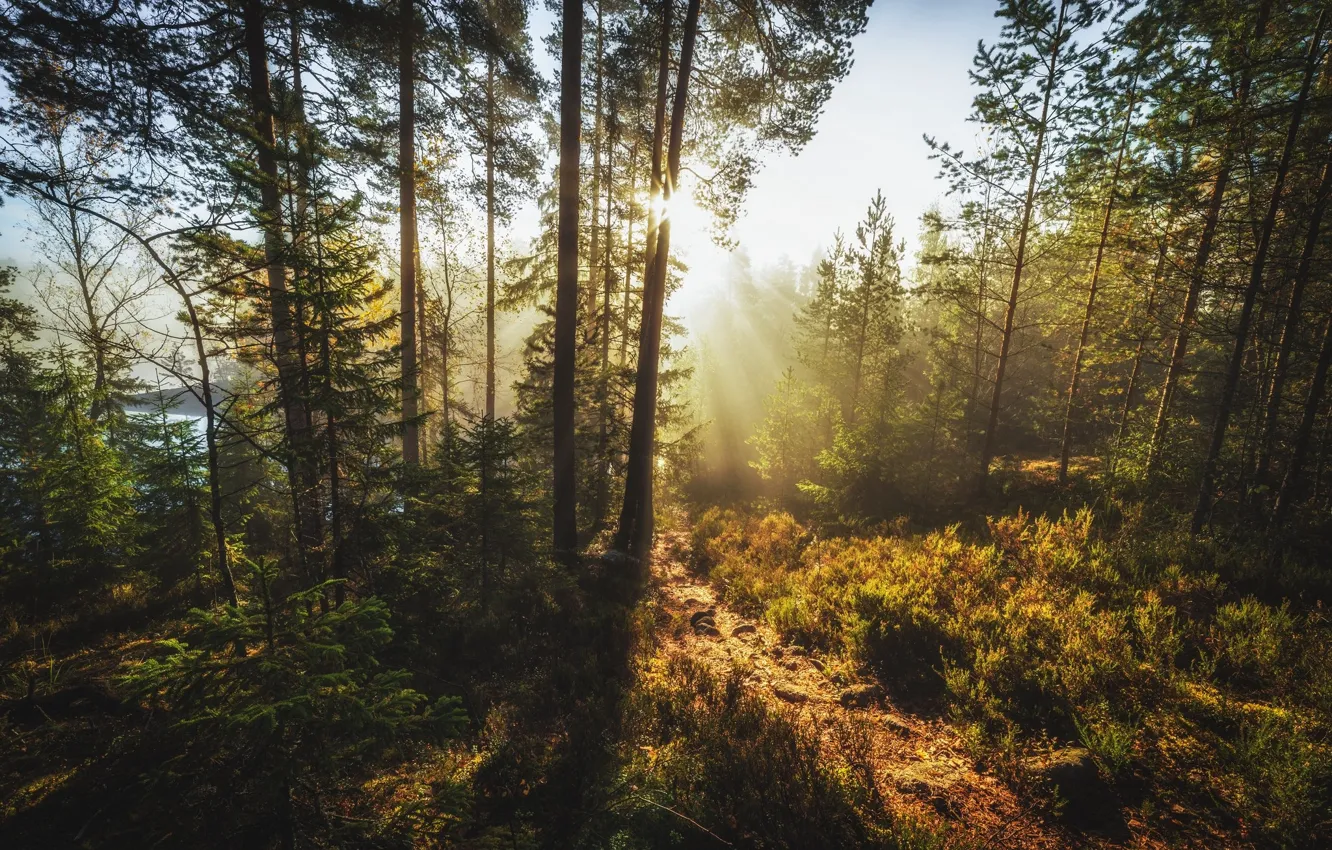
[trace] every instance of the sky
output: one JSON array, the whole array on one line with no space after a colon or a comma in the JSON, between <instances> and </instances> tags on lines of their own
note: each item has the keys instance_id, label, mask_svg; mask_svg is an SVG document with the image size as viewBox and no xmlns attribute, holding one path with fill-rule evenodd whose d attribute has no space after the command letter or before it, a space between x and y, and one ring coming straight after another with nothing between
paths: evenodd
<instances>
[{"instance_id":1,"label":"sky","mask_svg":"<svg viewBox=\"0 0 1332 850\"><path fill-rule=\"evenodd\" d=\"M732 234L755 268L771 267L786 258L798 265L807 265L838 229L851 232L876 191L882 190L907 246L908 265L915 252L920 217L931 205L944 201L946 187L938 178L922 133L969 148L977 131L968 121L973 93L968 75L979 39L994 40L999 28L994 0L878 0L870 10L868 29L855 40L853 70L834 90L819 121L814 139L797 155L772 156L759 171ZM695 209L677 210L671 246L691 270L666 309L690 325L696 311L710 309L712 289L721 286L731 259L711 242L707 217ZM538 45L554 24L553 13L541 5L531 21ZM515 237L536 224L534 207L515 219ZM543 50L538 58L543 72L553 76L556 61Z\"/></svg>"}]
</instances>

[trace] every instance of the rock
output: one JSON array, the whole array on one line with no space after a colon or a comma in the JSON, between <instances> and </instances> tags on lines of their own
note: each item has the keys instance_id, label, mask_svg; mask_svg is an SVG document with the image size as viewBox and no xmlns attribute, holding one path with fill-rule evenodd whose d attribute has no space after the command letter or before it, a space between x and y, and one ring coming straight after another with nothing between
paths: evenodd
<instances>
[{"instance_id":1,"label":"rock","mask_svg":"<svg viewBox=\"0 0 1332 850\"><path fill-rule=\"evenodd\" d=\"M911 728L901 719L891 714L888 714L883 716L883 726L889 731L902 737L909 737L912 733Z\"/></svg>"},{"instance_id":2,"label":"rock","mask_svg":"<svg viewBox=\"0 0 1332 850\"><path fill-rule=\"evenodd\" d=\"M739 637L743 635L756 633L757 630L755 625L748 623L743 623L743 624L736 626L731 633L733 637Z\"/></svg>"},{"instance_id":3,"label":"rock","mask_svg":"<svg viewBox=\"0 0 1332 850\"><path fill-rule=\"evenodd\" d=\"M960 781L962 777L959 771L945 763L929 761L918 761L900 768L890 774L893 786L901 793L929 800L942 799L944 794Z\"/></svg>"},{"instance_id":4,"label":"rock","mask_svg":"<svg viewBox=\"0 0 1332 850\"><path fill-rule=\"evenodd\" d=\"M1102 779L1089 751L1083 747L1073 746L1024 760L1023 765L1045 790L1066 802L1060 813L1060 818L1074 827L1095 831L1117 840L1125 840L1131 833L1121 810L1118 798Z\"/></svg>"},{"instance_id":5,"label":"rock","mask_svg":"<svg viewBox=\"0 0 1332 850\"><path fill-rule=\"evenodd\" d=\"M713 625L709 622L702 622L695 627L695 633L701 635L711 637L722 637L721 632Z\"/></svg>"},{"instance_id":6,"label":"rock","mask_svg":"<svg viewBox=\"0 0 1332 850\"><path fill-rule=\"evenodd\" d=\"M1071 809L1082 809L1101 800L1106 790L1090 752L1086 748L1073 746L1026 759L1023 764L1037 780L1048 788L1057 790L1058 794L1067 801Z\"/></svg>"},{"instance_id":7,"label":"rock","mask_svg":"<svg viewBox=\"0 0 1332 850\"><path fill-rule=\"evenodd\" d=\"M789 659L783 663L783 666L790 671L795 671L799 669L800 665L799 661L796 659Z\"/></svg>"},{"instance_id":8,"label":"rock","mask_svg":"<svg viewBox=\"0 0 1332 850\"><path fill-rule=\"evenodd\" d=\"M784 701L797 704L806 702L809 699L806 693L781 685L773 686L773 694Z\"/></svg>"},{"instance_id":9,"label":"rock","mask_svg":"<svg viewBox=\"0 0 1332 850\"><path fill-rule=\"evenodd\" d=\"M697 626L702 620L714 621L716 612L714 607L695 612L690 617L690 622L691 626Z\"/></svg>"},{"instance_id":10,"label":"rock","mask_svg":"<svg viewBox=\"0 0 1332 850\"><path fill-rule=\"evenodd\" d=\"M846 708L865 708L877 702L883 698L883 689L877 685L871 684L869 685L853 685L844 690L839 697L840 704Z\"/></svg>"}]
</instances>

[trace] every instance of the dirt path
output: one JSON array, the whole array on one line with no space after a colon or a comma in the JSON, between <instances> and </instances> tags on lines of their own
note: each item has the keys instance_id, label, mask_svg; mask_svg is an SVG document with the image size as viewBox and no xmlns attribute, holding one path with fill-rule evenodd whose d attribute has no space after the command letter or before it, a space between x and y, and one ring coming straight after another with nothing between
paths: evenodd
<instances>
[{"instance_id":1,"label":"dirt path","mask_svg":"<svg viewBox=\"0 0 1332 850\"><path fill-rule=\"evenodd\" d=\"M984 847L1063 847L1083 843L1044 822L1040 817L1023 807L1009 788L993 777L977 771L954 730L946 722L922 718L897 709L876 685L839 686L827 673L822 662L798 647L784 646L776 632L764 623L745 618L718 601L710 586L688 570L688 536L681 531L662 534L654 560L654 583L666 627L659 634L665 653L685 653L723 676L738 668L748 671L744 681L776 704L785 704L807 714L831 747L839 744L832 740L836 729L859 728L884 803L894 811L932 812L960 826Z\"/></svg>"}]
</instances>

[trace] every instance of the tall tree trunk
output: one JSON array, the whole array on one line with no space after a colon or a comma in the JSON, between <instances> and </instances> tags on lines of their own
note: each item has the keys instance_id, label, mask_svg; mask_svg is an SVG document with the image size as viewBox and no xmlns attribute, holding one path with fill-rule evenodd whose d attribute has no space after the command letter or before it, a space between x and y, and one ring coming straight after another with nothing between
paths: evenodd
<instances>
[{"instance_id":1,"label":"tall tree trunk","mask_svg":"<svg viewBox=\"0 0 1332 850\"><path fill-rule=\"evenodd\" d=\"M417 375L418 415L426 422L419 430L418 444L421 448L420 460L428 461L429 454L430 420L430 404L428 383L431 372L429 335L427 321L427 301L425 287L425 276L421 263L421 252L418 238L413 253L415 262L416 294L415 311L416 315L418 350Z\"/></svg>"},{"instance_id":2,"label":"tall tree trunk","mask_svg":"<svg viewBox=\"0 0 1332 850\"><path fill-rule=\"evenodd\" d=\"M1256 470L1256 483L1261 485L1267 482L1279 421L1280 409L1292 351L1296 343L1303 303L1303 296L1309 280L1312 262L1320 236L1321 223L1332 188L1332 156L1325 161L1309 219L1308 227L1286 311L1275 364L1266 403L1262 440Z\"/></svg>"},{"instance_id":3,"label":"tall tree trunk","mask_svg":"<svg viewBox=\"0 0 1332 850\"><path fill-rule=\"evenodd\" d=\"M328 512L330 536L328 549L329 573L337 582L334 591L334 604L339 607L345 602L347 574L343 549L343 510L340 467L339 423L331 405L336 389L332 359L334 329L332 311L327 300L322 270L325 266L321 227L319 223L319 209L316 205L314 212L314 246L317 266L321 271L318 284L321 309L319 339L323 392L330 405L325 411L325 445L328 483Z\"/></svg>"},{"instance_id":4,"label":"tall tree trunk","mask_svg":"<svg viewBox=\"0 0 1332 850\"><path fill-rule=\"evenodd\" d=\"M447 226L442 209L437 206L438 225L442 243L442 259L444 286L444 294L441 306L441 319L440 342L441 364L440 384L441 392L441 433L448 436L451 422L451 388L450 367L452 318L454 304L451 272L449 258Z\"/></svg>"},{"instance_id":5,"label":"tall tree trunk","mask_svg":"<svg viewBox=\"0 0 1332 850\"><path fill-rule=\"evenodd\" d=\"M222 508L222 499L220 476L220 460L217 436L217 417L207 350L202 332L202 325L189 292L174 275L170 275L173 286L182 298L190 324L197 359L199 363L201 387L200 398L205 414L205 442L207 457L210 503L210 519L214 533L214 544L217 550L217 564L229 602L233 606L238 606L238 595L229 559Z\"/></svg>"},{"instance_id":6,"label":"tall tree trunk","mask_svg":"<svg viewBox=\"0 0 1332 850\"><path fill-rule=\"evenodd\" d=\"M277 160L274 107L271 94L266 29L266 11L262 0L246 0L243 9L243 33L248 67L249 87L248 95L257 144L256 161L259 173L260 205L257 217L263 237L269 292L279 399L283 411L288 447L287 469L293 504L293 517L297 530L298 554L303 570L308 570L307 559L317 545L317 519L308 504L314 484L307 472L310 462L308 418L305 399L299 390L303 368L298 356L299 345L293 326L291 297L287 284L286 247Z\"/></svg>"},{"instance_id":7,"label":"tall tree trunk","mask_svg":"<svg viewBox=\"0 0 1332 850\"><path fill-rule=\"evenodd\" d=\"M486 364L485 387L485 416L492 421L495 417L496 380L495 347L496 339L495 316L496 285L495 264L495 219L496 215L495 154L496 95L495 91L496 59L494 51L487 52L486 112L487 116L486 143L486 254L487 276L486 301Z\"/></svg>"},{"instance_id":8,"label":"tall tree trunk","mask_svg":"<svg viewBox=\"0 0 1332 850\"><path fill-rule=\"evenodd\" d=\"M602 302L599 314L600 356L598 387L598 417L597 484L595 519L598 530L604 526L609 504L610 472L609 432L611 415L610 400L610 363L611 299L613 282L612 269L612 226L615 140L613 133L608 133L606 168L606 205L602 273Z\"/></svg>"},{"instance_id":9,"label":"tall tree trunk","mask_svg":"<svg viewBox=\"0 0 1332 850\"><path fill-rule=\"evenodd\" d=\"M1191 528L1196 535L1209 518L1214 500L1215 475L1241 376L1255 302L1262 287L1266 262L1289 168L1298 137L1298 131L1317 67L1323 28L1324 15L1320 13L1310 44L1301 88L1292 112L1269 203L1260 231L1249 280L1245 290L1234 344L1214 424L1208 452L1204 461Z\"/></svg>"},{"instance_id":10,"label":"tall tree trunk","mask_svg":"<svg viewBox=\"0 0 1332 850\"><path fill-rule=\"evenodd\" d=\"M597 0L594 56L592 69L594 74L593 126L590 147L592 159L590 178L589 243L588 261L589 265L586 311L592 326L596 327L597 302L600 289L598 278L602 264L599 220L600 186L602 168L601 155L603 123L603 36L601 2Z\"/></svg>"},{"instance_id":11,"label":"tall tree trunk","mask_svg":"<svg viewBox=\"0 0 1332 850\"><path fill-rule=\"evenodd\" d=\"M1149 327L1154 318L1157 293L1162 280L1169 251L1169 237L1171 229L1172 216L1168 221L1159 247L1158 260L1149 286L1144 313L1144 322L1135 347L1129 379L1125 390L1118 423L1110 465L1110 474L1113 478L1124 443L1141 374Z\"/></svg>"},{"instance_id":12,"label":"tall tree trunk","mask_svg":"<svg viewBox=\"0 0 1332 850\"><path fill-rule=\"evenodd\" d=\"M669 71L672 0L663 0L661 10L661 30L658 52L658 75L650 158L651 168L647 230L645 236L645 262L634 400L623 503L615 541L615 548L628 551L634 539L634 530L639 514L639 504L644 488L643 477L650 473L650 459L644 458L644 447L647 442L649 426L646 416L640 413L647 405L648 359L652 346L653 321L655 294L655 270L661 223L659 212L664 189L663 162L663 143L666 131L666 112Z\"/></svg>"},{"instance_id":13,"label":"tall tree trunk","mask_svg":"<svg viewBox=\"0 0 1332 850\"><path fill-rule=\"evenodd\" d=\"M1148 453L1146 472L1149 477L1156 471L1165 442L1170 410L1182 373L1195 314L1205 279L1205 273L1230 176L1238 127L1242 123L1251 87L1253 63L1245 56L1246 63L1241 75L1241 82L1236 104L1237 116L1232 120L1220 153L1218 169L1213 185L1178 327L1160 396L1157 414ZM1250 42L1256 45L1264 36L1273 0L1264 0L1258 9L1254 35Z\"/></svg>"},{"instance_id":14,"label":"tall tree trunk","mask_svg":"<svg viewBox=\"0 0 1332 850\"><path fill-rule=\"evenodd\" d=\"M577 558L576 475L575 460L575 367L578 314L580 154L583 11L582 0L563 0L560 122L560 152L558 206L558 246L553 377L553 411L554 487L553 545L557 556L569 566L575 566Z\"/></svg>"},{"instance_id":15,"label":"tall tree trunk","mask_svg":"<svg viewBox=\"0 0 1332 850\"><path fill-rule=\"evenodd\" d=\"M1324 326L1319 356L1313 377L1309 387L1300 421L1296 432L1288 465L1273 509L1272 526L1279 529L1285 522L1293 506L1301 497L1304 471L1312 439L1312 435L1322 402L1329 368L1332 364L1332 316L1328 317Z\"/></svg>"},{"instance_id":16,"label":"tall tree trunk","mask_svg":"<svg viewBox=\"0 0 1332 850\"><path fill-rule=\"evenodd\" d=\"M968 435L968 448L973 445L974 428L971 423L976 419L976 409L980 399L980 386L983 378L984 350L984 327L988 320L986 301L987 295L987 278L990 249L990 224L991 220L990 203L991 187L987 184L985 188L981 244L978 257L977 280L977 293L973 347L973 370L967 405ZM826 364L827 345L825 336L824 355Z\"/></svg>"},{"instance_id":17,"label":"tall tree trunk","mask_svg":"<svg viewBox=\"0 0 1332 850\"><path fill-rule=\"evenodd\" d=\"M1074 412L1084 358L1091 326L1105 249L1132 121L1136 80L1135 75L1130 82L1127 94L1126 113L1103 215L1098 245L1088 291L1065 407L1058 478L1061 483L1067 483L1071 449Z\"/></svg>"},{"instance_id":18,"label":"tall tree trunk","mask_svg":"<svg viewBox=\"0 0 1332 850\"><path fill-rule=\"evenodd\" d=\"M645 298L645 310L650 308L648 348L640 356L635 392L634 424L643 421L640 444L631 448L631 466L637 466L639 474L633 528L629 540L629 550L642 561L648 554L653 532L653 460L655 453L655 427L664 301L670 254L671 218L667 214L661 218L652 270L650 305ZM701 0L688 0L671 117L666 180L663 186L663 206L667 209L678 184L684 122Z\"/></svg>"},{"instance_id":19,"label":"tall tree trunk","mask_svg":"<svg viewBox=\"0 0 1332 850\"><path fill-rule=\"evenodd\" d=\"M403 459L407 465L418 465L420 457L420 439L418 423L418 388L416 302L416 182L414 140L415 123L414 102L415 52L414 46L415 20L413 0L401 0L399 50L399 152L398 156L400 211L400 303L401 325L401 388Z\"/></svg>"},{"instance_id":20,"label":"tall tree trunk","mask_svg":"<svg viewBox=\"0 0 1332 850\"><path fill-rule=\"evenodd\" d=\"M1049 109L1057 77L1059 53L1063 43L1063 32L1068 0L1063 0L1052 40L1053 44L1036 138L1033 148L1029 180L1023 207L1013 277L1008 298L1003 332L985 437L981 455L977 491L983 495L987 484L989 467L996 448L1001 407L1002 390L1010 353L1031 220L1039 177L1039 172L1049 120Z\"/></svg>"},{"instance_id":21,"label":"tall tree trunk","mask_svg":"<svg viewBox=\"0 0 1332 850\"><path fill-rule=\"evenodd\" d=\"M630 154L628 170L630 178L626 218L627 222L624 275L625 275L624 300L620 326L621 331L618 362L622 368L627 366L627 362L632 290L633 252L634 199L636 195L636 179L638 160L638 142L636 138Z\"/></svg>"}]
</instances>

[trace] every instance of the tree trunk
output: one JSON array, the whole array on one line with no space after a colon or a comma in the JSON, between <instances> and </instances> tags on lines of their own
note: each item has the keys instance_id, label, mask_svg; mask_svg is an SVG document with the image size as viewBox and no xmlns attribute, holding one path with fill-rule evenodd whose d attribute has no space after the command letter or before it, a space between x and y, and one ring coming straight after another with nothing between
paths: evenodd
<instances>
[{"instance_id":1,"label":"tree trunk","mask_svg":"<svg viewBox=\"0 0 1332 850\"><path fill-rule=\"evenodd\" d=\"M403 460L409 466L418 464L420 455L417 394L417 331L415 309L416 277L416 193L414 139L415 122L414 107L414 38L415 20L413 0L403 0L400 8L399 61L399 151L398 156L400 211L400 306L401 328L401 388Z\"/></svg>"},{"instance_id":2,"label":"tree trunk","mask_svg":"<svg viewBox=\"0 0 1332 850\"><path fill-rule=\"evenodd\" d=\"M632 290L633 252L634 200L636 196L636 171L638 163L638 140L636 139L630 154L630 160L628 170L630 181L626 216L627 226L624 273L625 275L624 300L620 326L621 334L618 360L621 368L627 367L627 362Z\"/></svg>"},{"instance_id":3,"label":"tree trunk","mask_svg":"<svg viewBox=\"0 0 1332 850\"><path fill-rule=\"evenodd\" d=\"M1170 409L1183 369L1183 364L1211 250L1229 179L1237 127L1243 120L1252 81L1252 63L1243 69L1236 108L1239 115L1232 121L1220 156L1219 168L1213 185L1198 249L1193 266L1177 332L1160 397L1158 410L1148 453L1146 472L1149 477L1155 472L1164 446ZM1264 35L1273 0L1264 0L1258 10L1252 43L1256 44Z\"/></svg>"},{"instance_id":4,"label":"tree trunk","mask_svg":"<svg viewBox=\"0 0 1332 850\"><path fill-rule=\"evenodd\" d=\"M229 602L233 606L238 606L238 596L233 574L230 567L222 508L222 498L220 480L220 461L217 437L217 427L215 401L211 383L211 373L201 324L189 291L171 274L173 286L181 297L186 309L200 370L201 391L200 398L205 414L205 442L209 475L210 517L214 533L214 544L217 548L217 564Z\"/></svg>"},{"instance_id":5,"label":"tree trunk","mask_svg":"<svg viewBox=\"0 0 1332 850\"><path fill-rule=\"evenodd\" d=\"M1324 17L1321 13L1310 42L1302 85L1291 116L1269 203L1260 231L1248 284L1245 289L1236 337L1207 453L1200 478L1197 500L1191 524L1194 533L1199 533L1209 518L1214 499L1215 476L1242 371L1254 306L1262 286L1266 262L1288 172L1298 137L1298 131L1316 70Z\"/></svg>"},{"instance_id":6,"label":"tree trunk","mask_svg":"<svg viewBox=\"0 0 1332 850\"><path fill-rule=\"evenodd\" d=\"M1136 344L1129 378L1125 391L1119 419L1109 471L1113 477L1119 459L1133 408L1133 402L1141 375L1144 353L1148 336L1148 328L1154 317L1157 292L1162 280L1169 251L1169 238L1173 217L1168 220L1159 248L1158 261L1149 287L1144 314L1144 324Z\"/></svg>"},{"instance_id":7,"label":"tree trunk","mask_svg":"<svg viewBox=\"0 0 1332 850\"><path fill-rule=\"evenodd\" d=\"M1273 510L1272 523L1273 529L1279 529L1285 522L1295 502L1301 497L1302 478L1310 447L1312 435L1324 394L1329 368L1332 364L1332 316L1328 317L1324 327L1319 357L1296 433L1289 462Z\"/></svg>"},{"instance_id":8,"label":"tree trunk","mask_svg":"<svg viewBox=\"0 0 1332 850\"><path fill-rule=\"evenodd\" d=\"M645 263L638 352L633 410L623 503L615 543L617 549L628 551L632 545L644 486L643 479L650 471L650 460L644 457L649 425L643 411L647 406L648 359L652 346L653 322L655 294L655 266L661 226L659 208L664 188L663 163L663 141L665 136L667 92L669 79L670 35L672 12L672 0L662 0L662 28L659 42L658 73L650 163L651 169L647 231L645 237Z\"/></svg>"},{"instance_id":9,"label":"tree trunk","mask_svg":"<svg viewBox=\"0 0 1332 850\"><path fill-rule=\"evenodd\" d=\"M485 416L492 421L495 417L496 380L495 347L496 338L495 317L496 284L495 265L495 144L496 99L495 91L496 57L493 51L487 52L486 110L487 114L486 147L486 254L487 276L486 301L486 364L485 387Z\"/></svg>"},{"instance_id":10,"label":"tree trunk","mask_svg":"<svg viewBox=\"0 0 1332 850\"><path fill-rule=\"evenodd\" d=\"M638 488L632 532L629 537L629 550L642 561L647 556L653 533L653 466L661 336L671 234L671 220L668 214L660 221L653 266L650 305L645 298L645 309L650 309L648 347L640 356L635 392L634 424L643 421L640 445L631 447L631 465L638 468ZM686 13L679 64L672 108L666 179L662 193L664 205L668 205L678 184L684 121L701 0L689 0Z\"/></svg>"},{"instance_id":11,"label":"tree trunk","mask_svg":"<svg viewBox=\"0 0 1332 850\"><path fill-rule=\"evenodd\" d=\"M977 489L979 494L983 494L987 485L989 468L996 447L1001 405L1002 389L1010 352L1030 225L1034 204L1045 137L1048 127L1049 109L1057 74L1059 53L1063 43L1062 35L1068 0L1061 3L1058 20L1052 40L1054 45L1050 59L1037 135L1033 148L1031 168L1023 208L1013 277L1008 298L995 382L981 458Z\"/></svg>"},{"instance_id":12,"label":"tree trunk","mask_svg":"<svg viewBox=\"0 0 1332 850\"><path fill-rule=\"evenodd\" d=\"M440 339L441 367L440 381L441 393L441 434L448 435L451 422L451 398L450 367L452 318L454 302L449 257L447 228L442 209L437 206L438 227L441 236L444 289L442 308Z\"/></svg>"},{"instance_id":13,"label":"tree trunk","mask_svg":"<svg viewBox=\"0 0 1332 850\"><path fill-rule=\"evenodd\" d=\"M1318 245L1322 220L1329 196L1332 192L1332 158L1325 162L1312 207L1305 239L1288 303L1266 405L1262 442L1256 469L1256 482L1260 485L1266 483L1269 476L1272 450L1274 445L1291 352L1296 343L1303 303L1303 296L1309 280L1312 261Z\"/></svg>"},{"instance_id":14,"label":"tree trunk","mask_svg":"<svg viewBox=\"0 0 1332 850\"><path fill-rule=\"evenodd\" d=\"M283 410L288 447L287 468L293 503L293 519L297 529L298 555L304 568L309 553L318 546L316 518L307 503L314 485L309 474L309 437L306 401L299 390L302 370L292 322L292 308L287 282L286 250L276 151L275 111L271 95L266 32L266 10L261 0L246 0L243 9L243 27L249 79L249 97L257 143L256 159L260 183L260 205L257 222L263 233L274 343L274 358L277 366L279 403Z\"/></svg>"},{"instance_id":15,"label":"tree trunk","mask_svg":"<svg viewBox=\"0 0 1332 850\"><path fill-rule=\"evenodd\" d=\"M338 581L334 590L334 605L341 606L346 598L346 583L347 575L343 550L343 508L341 494L339 423L330 406L325 411L325 444L329 493L328 510L330 533L328 560L332 578ZM319 287L323 311L320 317L320 353L324 396L331 403L336 390L332 360L333 340L333 321L321 274ZM314 211L316 256L319 268L325 267L318 206Z\"/></svg>"},{"instance_id":16,"label":"tree trunk","mask_svg":"<svg viewBox=\"0 0 1332 850\"><path fill-rule=\"evenodd\" d=\"M980 398L980 387L983 376L984 350L984 327L988 319L986 302L987 294L987 278L990 247L990 199L991 187L987 184L985 188L981 244L978 258L976 316L973 345L973 371L967 405L968 435L968 448L974 445L974 423ZM826 363L827 346L825 342L825 361Z\"/></svg>"},{"instance_id":17,"label":"tree trunk","mask_svg":"<svg viewBox=\"0 0 1332 850\"><path fill-rule=\"evenodd\" d=\"M597 298L600 288L597 278L601 270L601 247L599 221L600 187L602 166L601 151L603 116L603 36L601 2L598 0L596 7L595 45L593 63L594 82L593 125L590 145L592 160L590 178L589 245L588 261L589 265L586 312L594 327L596 326Z\"/></svg>"},{"instance_id":18,"label":"tree trunk","mask_svg":"<svg viewBox=\"0 0 1332 850\"><path fill-rule=\"evenodd\" d=\"M1058 478L1061 484L1067 482L1072 439L1073 417L1084 357L1091 325L1105 249L1132 120L1136 79L1136 75L1130 82L1127 95L1126 113L1103 216L1101 229L1073 366L1065 408Z\"/></svg>"},{"instance_id":19,"label":"tree trunk","mask_svg":"<svg viewBox=\"0 0 1332 850\"><path fill-rule=\"evenodd\" d=\"M595 519L598 530L605 525L609 502L610 478L609 433L611 415L610 402L610 351L612 276L612 226L615 140L613 134L608 134L607 157L606 201L604 259L602 266L602 301L598 323L600 338L600 357L598 387L598 421L597 484Z\"/></svg>"},{"instance_id":20,"label":"tree trunk","mask_svg":"<svg viewBox=\"0 0 1332 850\"><path fill-rule=\"evenodd\" d=\"M560 120L560 148L558 210L558 247L553 378L553 503L553 544L556 555L570 567L577 563L577 542L575 440L575 385L576 331L578 320L578 273L582 48L583 26L583 0L563 0Z\"/></svg>"}]
</instances>

